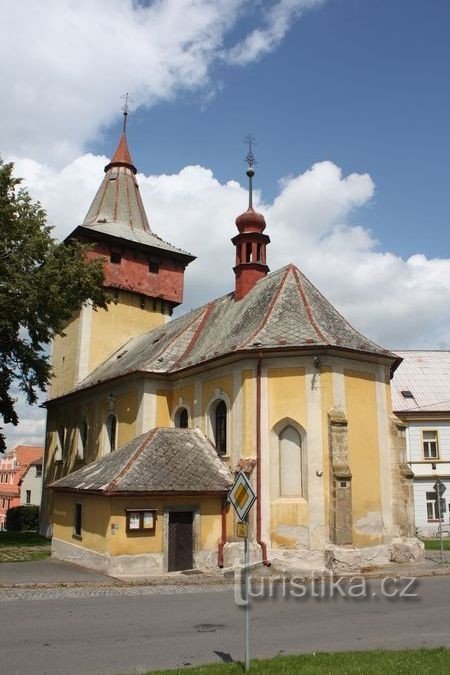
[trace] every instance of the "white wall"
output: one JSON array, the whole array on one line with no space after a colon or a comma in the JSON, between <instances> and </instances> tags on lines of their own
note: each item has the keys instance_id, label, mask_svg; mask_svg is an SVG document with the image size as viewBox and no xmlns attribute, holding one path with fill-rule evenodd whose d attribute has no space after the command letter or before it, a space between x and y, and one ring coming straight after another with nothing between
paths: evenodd
<instances>
[{"instance_id":1,"label":"white wall","mask_svg":"<svg viewBox=\"0 0 450 675\"><path fill-rule=\"evenodd\" d=\"M37 469L36 465L31 465L22 480L21 488L21 505L27 505L26 496L27 490L31 490L31 499L30 504L40 506L41 502L42 488L42 470L40 478L37 475Z\"/></svg>"}]
</instances>

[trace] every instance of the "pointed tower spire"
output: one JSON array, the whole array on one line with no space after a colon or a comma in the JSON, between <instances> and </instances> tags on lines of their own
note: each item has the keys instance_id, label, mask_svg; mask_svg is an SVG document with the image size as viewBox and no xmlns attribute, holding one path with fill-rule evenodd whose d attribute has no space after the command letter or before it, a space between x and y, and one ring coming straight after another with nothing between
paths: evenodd
<instances>
[{"instance_id":1,"label":"pointed tower spire","mask_svg":"<svg viewBox=\"0 0 450 675\"><path fill-rule=\"evenodd\" d=\"M253 209L253 179L255 172L253 167L256 163L253 152L254 137L249 134L246 138L249 148L246 160L248 168L246 173L249 179L249 202L248 209L235 220L239 233L231 240L236 249L236 264L234 268L236 281L235 290L235 299L240 300L251 290L258 280L267 275L269 269L266 263L266 247L271 239L263 233L266 227L264 216Z\"/></svg>"},{"instance_id":2,"label":"pointed tower spire","mask_svg":"<svg viewBox=\"0 0 450 675\"><path fill-rule=\"evenodd\" d=\"M124 99L123 114L123 123L122 134L119 143L111 161L105 168L105 173L107 173L111 168L120 166L128 168L136 175L137 170L133 163L127 142L126 131L127 120L129 109L129 102L132 100L127 92L122 98Z\"/></svg>"}]
</instances>

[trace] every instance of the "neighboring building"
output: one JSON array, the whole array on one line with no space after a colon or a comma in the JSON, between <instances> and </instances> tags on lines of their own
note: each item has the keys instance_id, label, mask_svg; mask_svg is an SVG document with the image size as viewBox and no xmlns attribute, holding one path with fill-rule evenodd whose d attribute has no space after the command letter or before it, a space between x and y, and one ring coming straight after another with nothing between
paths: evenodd
<instances>
[{"instance_id":1,"label":"neighboring building","mask_svg":"<svg viewBox=\"0 0 450 675\"><path fill-rule=\"evenodd\" d=\"M106 285L116 298L106 311L84 307L55 342L53 352L54 381L48 402L42 531L53 534L53 555L115 574L140 573L230 564L239 552L234 516L225 500L237 465L245 468L259 495L250 519L253 558L266 561L270 557L316 569L340 563L366 564L421 556L422 548L414 537L411 472L406 463L404 427L391 413L390 375L400 359L357 332L293 264L268 274L264 217L253 210L251 184L254 170L249 166L249 209L236 219L237 234L233 237L235 288L228 294L169 322L172 308L182 302L184 269L194 257L157 237L148 226L124 133L85 221L71 235L94 245L90 255L104 258Z\"/></svg>"},{"instance_id":2,"label":"neighboring building","mask_svg":"<svg viewBox=\"0 0 450 675\"><path fill-rule=\"evenodd\" d=\"M41 502L43 481L42 474L42 467L43 459L42 456L31 463L24 473L20 482L20 497L21 505L31 505L40 506Z\"/></svg>"},{"instance_id":3,"label":"neighboring building","mask_svg":"<svg viewBox=\"0 0 450 675\"><path fill-rule=\"evenodd\" d=\"M1 456L0 454L0 530L5 530L6 514L9 508L21 505L21 481L31 464L39 460L42 471L42 460L43 448L32 446L18 446ZM40 504L40 498L35 503Z\"/></svg>"},{"instance_id":4,"label":"neighboring building","mask_svg":"<svg viewBox=\"0 0 450 675\"><path fill-rule=\"evenodd\" d=\"M414 496L416 529L421 536L432 536L438 534L439 522L434 487L437 478L441 479L446 487L444 498L446 505L446 512L443 516L443 530L450 537L450 350L411 350L395 352L404 359L396 371L392 384L393 398L393 408L396 415L404 421L407 426L407 452L408 460L414 473Z\"/></svg>"}]
</instances>

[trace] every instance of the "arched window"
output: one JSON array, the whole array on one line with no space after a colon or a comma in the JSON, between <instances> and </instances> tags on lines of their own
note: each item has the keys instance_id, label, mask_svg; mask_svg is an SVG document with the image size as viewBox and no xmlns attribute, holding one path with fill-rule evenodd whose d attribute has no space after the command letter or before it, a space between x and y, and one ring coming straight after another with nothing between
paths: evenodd
<instances>
[{"instance_id":1,"label":"arched window","mask_svg":"<svg viewBox=\"0 0 450 675\"><path fill-rule=\"evenodd\" d=\"M280 476L279 481L281 497L299 497L303 496L302 478L302 446L300 434L293 426L287 426L279 433L279 464Z\"/></svg>"},{"instance_id":2,"label":"arched window","mask_svg":"<svg viewBox=\"0 0 450 675\"><path fill-rule=\"evenodd\" d=\"M87 419L83 419L79 425L78 434L78 441L77 454L79 459L84 459L86 454L88 438L88 424Z\"/></svg>"},{"instance_id":3,"label":"arched window","mask_svg":"<svg viewBox=\"0 0 450 675\"><path fill-rule=\"evenodd\" d=\"M213 419L214 425L214 436L216 449L219 455L225 455L227 451L227 408L226 403L222 400L220 400L215 407Z\"/></svg>"},{"instance_id":4,"label":"arched window","mask_svg":"<svg viewBox=\"0 0 450 675\"><path fill-rule=\"evenodd\" d=\"M174 421L175 427L180 428L188 428L189 424L189 420L188 413L187 409L183 407L184 408L179 408L175 414L174 419Z\"/></svg>"},{"instance_id":5,"label":"arched window","mask_svg":"<svg viewBox=\"0 0 450 675\"><path fill-rule=\"evenodd\" d=\"M117 425L117 419L114 414L110 414L106 419L105 428L105 454L114 451L116 447Z\"/></svg>"},{"instance_id":6,"label":"arched window","mask_svg":"<svg viewBox=\"0 0 450 675\"><path fill-rule=\"evenodd\" d=\"M62 461L65 450L65 439L66 441L65 432L65 426L61 426L57 428L56 441L55 461Z\"/></svg>"}]
</instances>

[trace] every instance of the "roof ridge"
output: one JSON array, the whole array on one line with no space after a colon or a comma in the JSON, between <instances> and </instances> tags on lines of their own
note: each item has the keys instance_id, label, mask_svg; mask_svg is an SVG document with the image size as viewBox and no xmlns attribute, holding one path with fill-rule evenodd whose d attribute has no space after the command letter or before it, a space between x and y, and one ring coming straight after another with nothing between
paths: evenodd
<instances>
[{"instance_id":1,"label":"roof ridge","mask_svg":"<svg viewBox=\"0 0 450 675\"><path fill-rule=\"evenodd\" d=\"M177 367L178 363L189 354L192 350L204 326L212 311L214 304L214 300L203 307L205 307L202 318L199 324L195 330L190 342L185 350L179 357L171 367L171 370Z\"/></svg>"},{"instance_id":2,"label":"roof ridge","mask_svg":"<svg viewBox=\"0 0 450 675\"><path fill-rule=\"evenodd\" d=\"M143 441L134 452L124 467L119 472L117 476L111 480L104 493L112 492L117 485L119 481L127 472L130 467L138 457L143 451L147 443L155 434L158 430L158 427L152 429L146 433Z\"/></svg>"},{"instance_id":3,"label":"roof ridge","mask_svg":"<svg viewBox=\"0 0 450 675\"><path fill-rule=\"evenodd\" d=\"M251 334L249 338L240 344L240 348L243 348L248 345L249 342L264 328L273 309L280 295L290 271L292 265L291 264L286 267L286 270L280 284L279 285L263 318L257 329Z\"/></svg>"},{"instance_id":4,"label":"roof ridge","mask_svg":"<svg viewBox=\"0 0 450 675\"><path fill-rule=\"evenodd\" d=\"M309 303L301 280L299 276L300 272L294 265L293 267L294 279L295 279L297 288L306 311L306 314L311 325L314 330L319 338L325 342L326 344L330 344L330 340L323 334L318 325L316 321Z\"/></svg>"}]
</instances>

